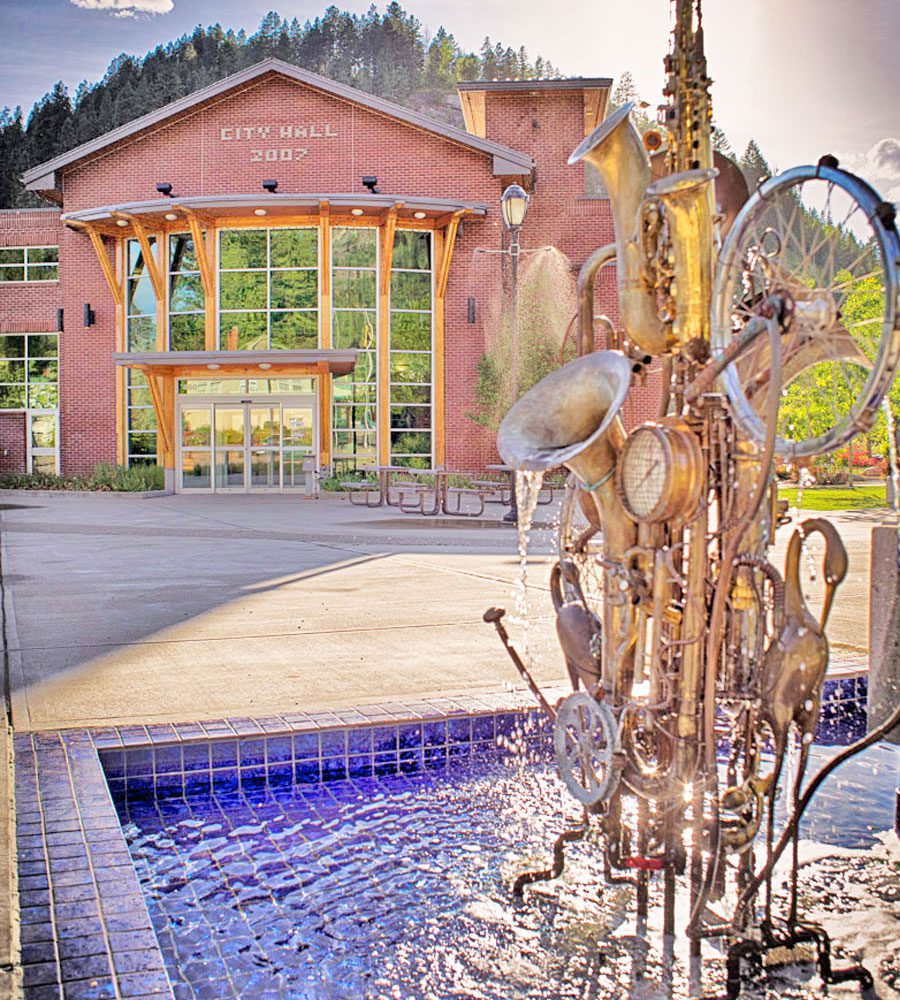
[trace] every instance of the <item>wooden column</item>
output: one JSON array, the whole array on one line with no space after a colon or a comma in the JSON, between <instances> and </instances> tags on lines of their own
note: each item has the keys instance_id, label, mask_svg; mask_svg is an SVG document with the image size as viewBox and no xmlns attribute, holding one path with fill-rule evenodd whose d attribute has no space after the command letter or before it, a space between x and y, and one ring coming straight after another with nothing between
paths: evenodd
<instances>
[{"instance_id":1,"label":"wooden column","mask_svg":"<svg viewBox=\"0 0 900 1000\"><path fill-rule=\"evenodd\" d=\"M116 451L116 463L123 466L127 464L128 445L127 404L128 393L127 389L128 369L117 366L115 372ZM127 351L127 327L125 297L120 295L115 308L115 351L122 352ZM124 284L124 276L126 271L125 244L124 240L117 240L115 257L116 271L116 286L120 291Z\"/></svg>"},{"instance_id":2,"label":"wooden column","mask_svg":"<svg viewBox=\"0 0 900 1000\"><path fill-rule=\"evenodd\" d=\"M378 380L377 403L377 419L379 464L389 465L390 459L390 326L389 301L390 277L398 206L394 206L387 214L380 229L379 286L377 332L377 376Z\"/></svg>"},{"instance_id":3,"label":"wooden column","mask_svg":"<svg viewBox=\"0 0 900 1000\"><path fill-rule=\"evenodd\" d=\"M217 305L218 285L217 252L217 230L211 223L206 226L205 241L205 251L210 273L210 292L206 299L205 320L205 338L204 349L208 351L218 350L218 309Z\"/></svg>"},{"instance_id":4,"label":"wooden column","mask_svg":"<svg viewBox=\"0 0 900 1000\"><path fill-rule=\"evenodd\" d=\"M330 468L331 464L331 377L327 363L318 363L318 434L319 440L318 444L319 466Z\"/></svg>"},{"instance_id":5,"label":"wooden column","mask_svg":"<svg viewBox=\"0 0 900 1000\"><path fill-rule=\"evenodd\" d=\"M433 235L434 242L433 257L435 264L435 287L432 375L432 426L434 463L443 466L446 462L445 393L445 295L451 261L459 225L465 210L454 212L447 222L445 233L436 228Z\"/></svg>"}]
</instances>

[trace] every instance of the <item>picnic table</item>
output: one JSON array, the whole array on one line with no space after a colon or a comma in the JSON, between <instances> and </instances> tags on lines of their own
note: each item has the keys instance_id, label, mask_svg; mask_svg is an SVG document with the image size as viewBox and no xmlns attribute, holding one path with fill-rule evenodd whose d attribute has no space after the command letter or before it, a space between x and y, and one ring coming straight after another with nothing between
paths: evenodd
<instances>
[{"instance_id":1,"label":"picnic table","mask_svg":"<svg viewBox=\"0 0 900 1000\"><path fill-rule=\"evenodd\" d=\"M347 482L340 484L348 493L352 503L373 508L386 505L398 507L403 513L418 513L424 516L435 516L442 512L451 516L478 517L483 513L486 498L496 491L496 483L482 486L451 486L451 477L458 474L444 467L426 468L413 468L406 466L361 466L361 471L377 475L377 483ZM467 496L478 500L478 510L469 511L464 509L464 500Z\"/></svg>"}]
</instances>

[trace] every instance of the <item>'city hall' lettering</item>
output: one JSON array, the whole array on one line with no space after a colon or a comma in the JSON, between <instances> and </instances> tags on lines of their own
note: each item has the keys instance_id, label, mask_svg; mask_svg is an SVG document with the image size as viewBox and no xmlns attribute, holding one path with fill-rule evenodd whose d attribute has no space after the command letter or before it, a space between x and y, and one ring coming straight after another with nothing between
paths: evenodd
<instances>
[{"instance_id":1,"label":"'city hall' lettering","mask_svg":"<svg viewBox=\"0 0 900 1000\"><path fill-rule=\"evenodd\" d=\"M245 126L224 127L220 128L220 141L253 141L273 139L298 139L331 138L337 137L337 132L329 122L323 125Z\"/></svg>"}]
</instances>

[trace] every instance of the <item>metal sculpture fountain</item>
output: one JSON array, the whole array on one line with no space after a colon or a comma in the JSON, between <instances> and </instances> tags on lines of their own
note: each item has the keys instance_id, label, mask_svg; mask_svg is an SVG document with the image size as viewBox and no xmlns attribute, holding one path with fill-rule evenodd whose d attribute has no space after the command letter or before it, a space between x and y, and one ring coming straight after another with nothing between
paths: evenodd
<instances>
[{"instance_id":1,"label":"metal sculpture fountain","mask_svg":"<svg viewBox=\"0 0 900 1000\"><path fill-rule=\"evenodd\" d=\"M664 934L672 940L679 880L691 887L687 937L697 967L703 938L720 937L728 947L728 996L740 994L742 962L760 961L768 950L812 943L823 981L873 981L864 967L832 968L827 934L799 917L796 891L798 822L823 772L800 794L829 654L824 628L834 594L847 571L847 554L833 525L821 519L803 521L791 536L783 577L767 557L778 525L788 522L787 505L778 499L774 466L832 452L871 427L900 360L900 247L893 207L830 157L764 181L752 196L711 148L710 84L704 56L700 0L674 0L674 27L660 127L643 138L630 119L630 104L612 115L572 153L570 164L585 160L600 172L612 202L617 242L594 253L580 277L582 357L553 372L516 402L499 428L498 449L508 465L537 474L561 465L571 472L550 585L557 630L574 692L555 706L547 701L508 639L501 608L485 613L555 726L554 740L560 776L585 809L582 826L559 837L551 870L521 876L515 889L561 872L565 843L599 827L606 869L634 872L639 918L647 915L649 878L662 877ZM782 395L791 384L819 391L823 366L830 366L835 402L830 426L804 436L779 423ZM617 265L620 326L610 322L609 350L594 351L592 285L598 266L614 259ZM619 411L633 383L651 364L661 366L664 384L658 417L626 432ZM800 585L800 549L813 531L824 535L826 598L818 616L806 607ZM778 835L775 804L791 731L799 735L790 815ZM788 846L794 852L787 913L775 914L771 874ZM827 767L872 743L897 723L900 711ZM731 916L714 916L710 904L732 899ZM862 317L855 296L863 288L868 296ZM834 223L836 203L847 209Z\"/></svg>"}]
</instances>

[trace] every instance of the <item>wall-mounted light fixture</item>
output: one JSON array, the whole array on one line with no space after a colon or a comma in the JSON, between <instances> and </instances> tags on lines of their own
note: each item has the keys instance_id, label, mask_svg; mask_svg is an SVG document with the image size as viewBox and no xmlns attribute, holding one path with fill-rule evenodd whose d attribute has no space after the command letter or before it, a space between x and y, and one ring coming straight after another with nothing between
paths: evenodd
<instances>
[{"instance_id":1,"label":"wall-mounted light fixture","mask_svg":"<svg viewBox=\"0 0 900 1000\"><path fill-rule=\"evenodd\" d=\"M378 194L379 192L377 188L378 180L377 176L373 175L364 175L361 179L362 185L366 188L373 194Z\"/></svg>"},{"instance_id":2,"label":"wall-mounted light fixture","mask_svg":"<svg viewBox=\"0 0 900 1000\"><path fill-rule=\"evenodd\" d=\"M267 210L263 208L258 208L254 210L254 215L261 217L267 215Z\"/></svg>"},{"instance_id":3,"label":"wall-mounted light fixture","mask_svg":"<svg viewBox=\"0 0 900 1000\"><path fill-rule=\"evenodd\" d=\"M363 209L359 208L352 208L351 211L351 215L359 217L363 215Z\"/></svg>"},{"instance_id":4,"label":"wall-mounted light fixture","mask_svg":"<svg viewBox=\"0 0 900 1000\"><path fill-rule=\"evenodd\" d=\"M422 220L426 217L426 213L423 211L417 211L413 213L414 218L418 220Z\"/></svg>"},{"instance_id":5,"label":"wall-mounted light fixture","mask_svg":"<svg viewBox=\"0 0 900 1000\"><path fill-rule=\"evenodd\" d=\"M173 184L166 182L161 182L156 184L156 191L166 197L172 197L172 192Z\"/></svg>"},{"instance_id":6,"label":"wall-mounted light fixture","mask_svg":"<svg viewBox=\"0 0 900 1000\"><path fill-rule=\"evenodd\" d=\"M173 212L167 212L164 216L165 220L172 222L178 220L178 215Z\"/></svg>"},{"instance_id":7,"label":"wall-mounted light fixture","mask_svg":"<svg viewBox=\"0 0 900 1000\"><path fill-rule=\"evenodd\" d=\"M263 189L270 193L274 193L277 191L278 183L277 179L264 179L262 182Z\"/></svg>"},{"instance_id":8,"label":"wall-mounted light fixture","mask_svg":"<svg viewBox=\"0 0 900 1000\"><path fill-rule=\"evenodd\" d=\"M90 327L94 325L95 321L95 313L88 302L83 305L83 327Z\"/></svg>"},{"instance_id":9,"label":"wall-mounted light fixture","mask_svg":"<svg viewBox=\"0 0 900 1000\"><path fill-rule=\"evenodd\" d=\"M116 219L116 225L121 228L125 228L131 224L125 219Z\"/></svg>"}]
</instances>

